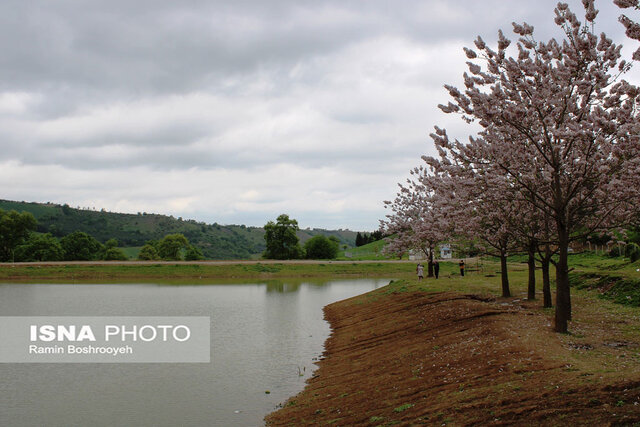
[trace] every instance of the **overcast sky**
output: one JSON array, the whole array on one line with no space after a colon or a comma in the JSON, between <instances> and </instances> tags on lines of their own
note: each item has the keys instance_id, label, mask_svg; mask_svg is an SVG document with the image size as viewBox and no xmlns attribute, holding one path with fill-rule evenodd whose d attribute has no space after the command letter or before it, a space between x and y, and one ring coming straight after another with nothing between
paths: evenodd
<instances>
[{"instance_id":1,"label":"overcast sky","mask_svg":"<svg viewBox=\"0 0 640 427\"><path fill-rule=\"evenodd\" d=\"M385 214L382 201L394 198L398 182L405 180L410 169L420 164L420 155L435 153L428 135L437 124L462 137L470 133L459 120L441 113L436 105L447 101L444 83L460 84L466 61L462 47L471 45L477 34L491 42L500 28L512 37L511 21L532 23L538 41L555 36L553 7L557 2L548 0L296 1L276 0L192 1L148 0L2 0L0 10L0 199L61 203L119 212L153 212L213 223L261 226L283 212L298 220L301 227L340 228L374 231ZM598 31L603 31L633 49L616 19L620 12L609 0L599 2ZM575 11L580 11L580 1L569 1Z\"/></svg>"}]
</instances>

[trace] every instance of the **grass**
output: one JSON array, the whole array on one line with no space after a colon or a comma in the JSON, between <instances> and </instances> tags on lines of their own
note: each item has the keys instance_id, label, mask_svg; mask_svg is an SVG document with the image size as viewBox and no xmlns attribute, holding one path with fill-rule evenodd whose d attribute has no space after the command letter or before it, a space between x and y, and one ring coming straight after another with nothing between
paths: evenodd
<instances>
[{"instance_id":1,"label":"grass","mask_svg":"<svg viewBox=\"0 0 640 427\"><path fill-rule=\"evenodd\" d=\"M571 358L563 361L570 372L590 374L584 377L585 382L598 381L603 377L618 375L640 361L640 351L625 347L625 341L636 341L640 330L640 319L638 310L640 298L640 262L630 263L628 259L612 258L590 254L574 254L569 259L573 284L571 292L574 318L570 326L570 333L560 337L561 341L576 350L571 353ZM414 279L395 281L389 285L389 291L399 292L403 290L432 292L453 291L483 295L500 298L500 276L488 277L494 269L499 270L498 262L484 260L482 269L462 277L456 274L457 266L451 263L441 263L441 276L440 280L428 279L420 281ZM524 305L542 306L541 284L541 271L536 271L536 294L538 301L530 303L526 301L528 274L525 264L510 262L509 278L512 297L506 301L520 299ZM615 325L617 332L606 330L603 336L602 322ZM540 310L549 317L548 326L553 322L553 308ZM552 267L552 292L555 272ZM619 356L626 353L626 357Z\"/></svg>"},{"instance_id":2,"label":"grass","mask_svg":"<svg viewBox=\"0 0 640 427\"><path fill-rule=\"evenodd\" d=\"M592 253L585 252L576 254L570 256L570 266L578 271L585 272L614 273L631 277L640 277L640 260L632 263L628 258L620 257L597 256Z\"/></svg>"},{"instance_id":3,"label":"grass","mask_svg":"<svg viewBox=\"0 0 640 427\"><path fill-rule=\"evenodd\" d=\"M570 275L571 282L577 289L584 289L595 290L599 292L598 297L610 300L618 304L640 307L640 279L628 278L622 276L603 273L599 274L595 273L574 273Z\"/></svg>"},{"instance_id":4,"label":"grass","mask_svg":"<svg viewBox=\"0 0 640 427\"><path fill-rule=\"evenodd\" d=\"M122 247L120 248L130 260L134 260L137 259L139 253L142 246L137 246L133 247Z\"/></svg>"},{"instance_id":5,"label":"grass","mask_svg":"<svg viewBox=\"0 0 640 427\"><path fill-rule=\"evenodd\" d=\"M394 412L398 413L406 411L408 409L409 409L414 406L414 404L408 403L395 408L394 407Z\"/></svg>"},{"instance_id":6,"label":"grass","mask_svg":"<svg viewBox=\"0 0 640 427\"><path fill-rule=\"evenodd\" d=\"M358 247L352 248L339 252L337 259L342 260L379 260L388 259L388 256L382 253L382 250L386 243L385 239L377 241Z\"/></svg>"},{"instance_id":7,"label":"grass","mask_svg":"<svg viewBox=\"0 0 640 427\"><path fill-rule=\"evenodd\" d=\"M572 281L572 296L579 298L596 298L607 299L616 303L631 306L640 306L640 268L640 262L630 263L628 259L607 257L584 253L571 255L569 259ZM501 296L500 271L499 261L490 258L481 260L468 260L465 277L460 276L457 262L440 262L440 279L428 278L418 282L415 277L415 264L410 264L412 268L411 274L406 274L393 282L382 292L386 294L415 291L441 292L452 291L497 297ZM527 266L519 258L511 258L509 265L509 280L512 299L527 299L528 273ZM542 301L542 275L539 268L536 272L536 298ZM603 286L593 286L599 280L603 281L599 284L616 281L616 286L603 293ZM552 292L554 289L555 270L551 267ZM554 309L547 309L551 315ZM376 294L368 298L377 298ZM388 277L394 277L391 273Z\"/></svg>"},{"instance_id":8,"label":"grass","mask_svg":"<svg viewBox=\"0 0 640 427\"><path fill-rule=\"evenodd\" d=\"M636 307L640 307L640 261L632 262L626 258L619 257L615 258L595 256L591 254L577 254L571 258L573 270L570 274L570 284L576 289L581 290L585 289L596 293L600 298L612 301L618 304Z\"/></svg>"},{"instance_id":9,"label":"grass","mask_svg":"<svg viewBox=\"0 0 640 427\"><path fill-rule=\"evenodd\" d=\"M232 264L212 263L193 264L192 263L157 263L137 264L133 263L93 264L48 264L40 265L18 264L0 264L0 282L63 282L68 281L81 282L144 281L168 283L179 283L183 281L191 283L195 280L199 283L214 283L218 280L223 282L262 279L300 278L367 277L410 277L415 267L410 263L380 263L376 262L362 263L334 263L330 262L310 263L238 263Z\"/></svg>"}]
</instances>

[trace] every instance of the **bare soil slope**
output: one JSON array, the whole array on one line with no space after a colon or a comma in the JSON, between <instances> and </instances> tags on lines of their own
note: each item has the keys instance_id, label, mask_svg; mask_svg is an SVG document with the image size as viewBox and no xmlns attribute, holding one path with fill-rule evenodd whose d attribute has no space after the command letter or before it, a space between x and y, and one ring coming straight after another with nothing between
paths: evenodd
<instances>
[{"instance_id":1,"label":"bare soil slope","mask_svg":"<svg viewBox=\"0 0 640 427\"><path fill-rule=\"evenodd\" d=\"M391 287L325 307L325 314L333 329L318 369L303 392L284 403L282 408L266 418L268 425L568 425L633 425L640 422L640 336L632 340L615 322L584 320L581 335L560 335L551 331L550 313L539 309L539 303L515 300L491 300L471 295L418 292Z\"/></svg>"}]
</instances>

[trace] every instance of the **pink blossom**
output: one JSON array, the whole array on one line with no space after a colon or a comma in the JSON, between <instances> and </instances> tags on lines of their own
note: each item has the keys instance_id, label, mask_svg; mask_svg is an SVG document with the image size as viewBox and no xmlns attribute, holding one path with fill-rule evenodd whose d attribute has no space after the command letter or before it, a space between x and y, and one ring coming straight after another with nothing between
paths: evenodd
<instances>
[{"instance_id":1,"label":"pink blossom","mask_svg":"<svg viewBox=\"0 0 640 427\"><path fill-rule=\"evenodd\" d=\"M621 8L632 8L630 7L638 8L639 6L639 1L637 0L614 0L614 4Z\"/></svg>"},{"instance_id":2,"label":"pink blossom","mask_svg":"<svg viewBox=\"0 0 640 427\"><path fill-rule=\"evenodd\" d=\"M467 57L470 59L474 59L478 56L477 55L474 51L470 49L465 47L466 48L463 48L465 52Z\"/></svg>"}]
</instances>

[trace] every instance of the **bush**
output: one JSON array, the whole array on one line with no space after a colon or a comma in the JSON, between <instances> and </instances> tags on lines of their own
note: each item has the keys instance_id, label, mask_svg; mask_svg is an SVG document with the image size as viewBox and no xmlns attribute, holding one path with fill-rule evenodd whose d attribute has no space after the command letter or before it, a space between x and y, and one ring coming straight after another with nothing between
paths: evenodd
<instances>
[{"instance_id":1,"label":"bush","mask_svg":"<svg viewBox=\"0 0 640 427\"><path fill-rule=\"evenodd\" d=\"M304 246L307 259L332 259L336 258L339 250L339 242L336 238L332 236L328 238L322 235L317 235L307 241Z\"/></svg>"},{"instance_id":2,"label":"bush","mask_svg":"<svg viewBox=\"0 0 640 427\"><path fill-rule=\"evenodd\" d=\"M156 249L152 244L148 243L141 248L141 249L138 255L138 260L145 260L149 261L153 260L157 260L161 259Z\"/></svg>"},{"instance_id":3,"label":"bush","mask_svg":"<svg viewBox=\"0 0 640 427\"><path fill-rule=\"evenodd\" d=\"M194 246L190 245L187 250L185 254L185 260L190 261L202 260L204 257L200 249Z\"/></svg>"},{"instance_id":4,"label":"bush","mask_svg":"<svg viewBox=\"0 0 640 427\"><path fill-rule=\"evenodd\" d=\"M116 247L110 247L112 248L107 248L104 254L103 259L103 260L110 261L123 261L128 260L128 258L126 254L120 249Z\"/></svg>"}]
</instances>

